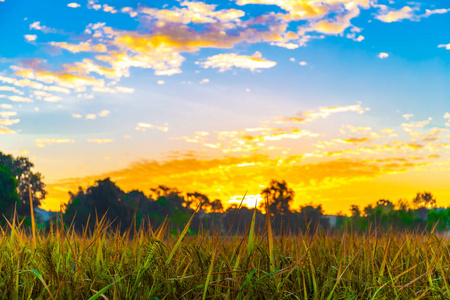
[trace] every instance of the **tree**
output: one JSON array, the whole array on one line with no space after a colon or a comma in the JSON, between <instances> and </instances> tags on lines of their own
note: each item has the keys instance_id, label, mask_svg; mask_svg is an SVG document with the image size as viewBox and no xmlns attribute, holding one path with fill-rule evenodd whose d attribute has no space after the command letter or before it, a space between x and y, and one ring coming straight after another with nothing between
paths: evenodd
<instances>
[{"instance_id":1,"label":"tree","mask_svg":"<svg viewBox=\"0 0 450 300\"><path fill-rule=\"evenodd\" d=\"M8 218L13 215L15 206L20 203L19 198L17 191L17 187L18 185L17 181L12 174L10 169L6 168L0 164L0 214L2 214ZM4 221L2 216L2 220L0 222Z\"/></svg>"},{"instance_id":2,"label":"tree","mask_svg":"<svg viewBox=\"0 0 450 300\"><path fill-rule=\"evenodd\" d=\"M30 162L28 158L24 157L19 157L15 158L11 155L7 155L1 152L0 153L0 164L11 171L12 176L17 180L18 186L18 195L20 200L20 204L17 209L18 214L25 216L30 216L30 185L31 187L31 196L33 203L33 207L39 207L42 200L46 197L45 185L43 182L43 176L38 172L34 172L32 171L34 164Z\"/></svg>"},{"instance_id":3,"label":"tree","mask_svg":"<svg viewBox=\"0 0 450 300\"><path fill-rule=\"evenodd\" d=\"M323 210L322 205L317 205L319 206L314 207L312 203L309 204L304 206L300 206L300 218L304 218L305 223L309 225L306 229L305 227L306 232L311 233L313 229L320 225L324 227L328 226L326 225L327 221L323 219L322 220L323 214Z\"/></svg>"},{"instance_id":4,"label":"tree","mask_svg":"<svg viewBox=\"0 0 450 300\"><path fill-rule=\"evenodd\" d=\"M197 209L199 207L202 209L207 210L211 208L211 204L209 199L206 195L196 192L192 193L187 193L187 198L186 202L187 206L193 209Z\"/></svg>"},{"instance_id":5,"label":"tree","mask_svg":"<svg viewBox=\"0 0 450 300\"><path fill-rule=\"evenodd\" d=\"M220 199L217 199L212 202L211 203L211 211L217 213L223 213L223 207L222 203Z\"/></svg>"},{"instance_id":6,"label":"tree","mask_svg":"<svg viewBox=\"0 0 450 300\"><path fill-rule=\"evenodd\" d=\"M134 213L134 209L126 199L125 193L113 182L108 178L96 181L96 183L85 191L80 186L78 193L69 193L70 197L69 203L65 205L64 221L70 224L75 217L75 226L79 229L86 225L88 217L91 214L90 225L94 224L95 220L96 213L99 219L106 214L108 220L116 220L116 224L121 224L121 229L123 230L128 228L131 224Z\"/></svg>"},{"instance_id":7,"label":"tree","mask_svg":"<svg viewBox=\"0 0 450 300\"><path fill-rule=\"evenodd\" d=\"M377 201L377 205L376 209L381 210L381 212L385 214L390 212L394 210L394 204L389 200L383 199L381 199Z\"/></svg>"},{"instance_id":8,"label":"tree","mask_svg":"<svg viewBox=\"0 0 450 300\"><path fill-rule=\"evenodd\" d=\"M290 210L290 204L293 200L295 194L292 189L288 188L287 184L284 180L280 181L272 180L269 187L264 189L261 193L263 200L261 204L262 208L268 213L272 216L278 215L283 216L289 214ZM266 202L266 198L268 201L268 208Z\"/></svg>"},{"instance_id":9,"label":"tree","mask_svg":"<svg viewBox=\"0 0 450 300\"><path fill-rule=\"evenodd\" d=\"M418 207L418 208L423 207L429 209L435 207L436 207L436 199L432 193L428 192L423 192L421 193L417 193L415 197L414 197L412 201L414 205Z\"/></svg>"},{"instance_id":10,"label":"tree","mask_svg":"<svg viewBox=\"0 0 450 300\"><path fill-rule=\"evenodd\" d=\"M352 215L352 217L357 218L359 218L361 216L361 212L359 206L355 205L351 205L350 211Z\"/></svg>"}]
</instances>

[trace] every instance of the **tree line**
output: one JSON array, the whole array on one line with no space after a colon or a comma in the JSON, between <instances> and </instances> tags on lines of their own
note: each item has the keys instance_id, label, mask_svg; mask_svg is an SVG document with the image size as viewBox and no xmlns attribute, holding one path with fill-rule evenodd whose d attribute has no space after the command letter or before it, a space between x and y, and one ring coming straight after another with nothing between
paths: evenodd
<instances>
[{"instance_id":1,"label":"tree line","mask_svg":"<svg viewBox=\"0 0 450 300\"><path fill-rule=\"evenodd\" d=\"M156 228L167 223L174 231L182 229L196 210L190 229L192 233L202 230L226 230L231 227L233 233L245 234L255 211L256 229L263 230L267 213L269 214L274 231L279 234L304 232L312 233L318 230L343 230L348 227L359 233L377 228L384 230L395 229L412 229L446 231L450 225L450 208L444 209L436 207L436 198L429 192L420 192L410 201L403 199L395 203L386 199L382 199L361 209L357 204L350 207L351 217L340 214L336 216L325 216L321 205L306 204L295 209L292 205L295 194L285 181L272 180L261 192L262 200L256 210L234 204L225 209L220 199L211 200L207 195L198 192L184 193L176 188L162 185L147 190L147 194L139 190L125 192L110 179L106 178L85 189L79 188L78 191L69 192L69 201L64 205L59 219L48 220L46 225L41 219L41 227L60 220L80 231L86 228L93 229L97 220L104 216L113 223L112 227L124 231L137 226ZM0 152L0 213L5 217L0 220L0 224L4 224L6 219L11 219L15 212L26 224L30 224L30 199L34 208L39 207L46 194L43 176L37 172L33 172L34 165L25 157L15 157Z\"/></svg>"}]
</instances>

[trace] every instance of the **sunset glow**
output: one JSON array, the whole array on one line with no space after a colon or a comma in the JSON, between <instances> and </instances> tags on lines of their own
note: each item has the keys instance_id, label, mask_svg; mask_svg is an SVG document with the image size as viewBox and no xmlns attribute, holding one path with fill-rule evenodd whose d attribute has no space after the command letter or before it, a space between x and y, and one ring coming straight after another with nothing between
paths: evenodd
<instances>
[{"instance_id":1,"label":"sunset glow","mask_svg":"<svg viewBox=\"0 0 450 300\"><path fill-rule=\"evenodd\" d=\"M44 177L48 192L42 208L56 210L70 199L68 194L108 176L125 191L139 189L148 195L153 187L164 185L186 192L199 192L223 201L226 208L248 194L245 205L252 206L261 199L260 192L272 179L285 180L295 192L293 210L306 203L322 204L326 214L347 213L351 204L364 206L380 199L410 199L418 192L426 190L435 194L439 205L450 206L450 38L449 33L450 4L444 1L403 2L368 0L308 0L156 1L26 1L0 0L0 152L29 157Z\"/></svg>"}]
</instances>

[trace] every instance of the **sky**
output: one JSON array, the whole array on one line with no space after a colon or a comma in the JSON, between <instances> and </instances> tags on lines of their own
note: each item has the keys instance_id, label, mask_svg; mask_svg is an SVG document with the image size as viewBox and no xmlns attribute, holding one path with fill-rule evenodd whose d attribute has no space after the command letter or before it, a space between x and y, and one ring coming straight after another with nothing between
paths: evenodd
<instances>
[{"instance_id":1,"label":"sky","mask_svg":"<svg viewBox=\"0 0 450 300\"><path fill-rule=\"evenodd\" d=\"M348 213L351 203L363 207L380 199L412 199L417 192L431 191L441 206L450 206L450 188L448 182L450 167L450 6L447 1L315 0L124 1L0 0L0 152L29 157L44 177L48 192L42 208L56 210L70 199L67 192L89 187L97 180L109 177L126 191L138 189L147 194L158 185L175 187L184 192L200 192L224 202L225 207L237 201L246 193L246 205L253 206L262 190L273 179L286 181L295 192L294 209L309 203L321 204L327 214Z\"/></svg>"}]
</instances>

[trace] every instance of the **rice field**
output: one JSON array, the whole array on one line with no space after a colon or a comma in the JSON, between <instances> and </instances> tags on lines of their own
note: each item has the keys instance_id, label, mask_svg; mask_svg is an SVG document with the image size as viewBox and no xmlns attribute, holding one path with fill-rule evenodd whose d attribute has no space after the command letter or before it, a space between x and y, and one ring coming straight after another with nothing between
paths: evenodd
<instances>
[{"instance_id":1,"label":"rice field","mask_svg":"<svg viewBox=\"0 0 450 300\"><path fill-rule=\"evenodd\" d=\"M190 220L183 231L173 234L165 221L159 228L130 227L124 234L112 229L112 223L103 218L95 220L95 229L91 231L76 232L72 227L55 224L46 230L30 229L15 219L2 228L0 236L0 299L282 299L449 299L450 261L449 240L431 233L411 232L389 232L383 235L374 228L363 234L359 234L316 231L313 235L287 235L274 236L268 218L263 232L257 232L253 220L245 235L231 235L227 232L202 232L197 235L188 235Z\"/></svg>"}]
</instances>

